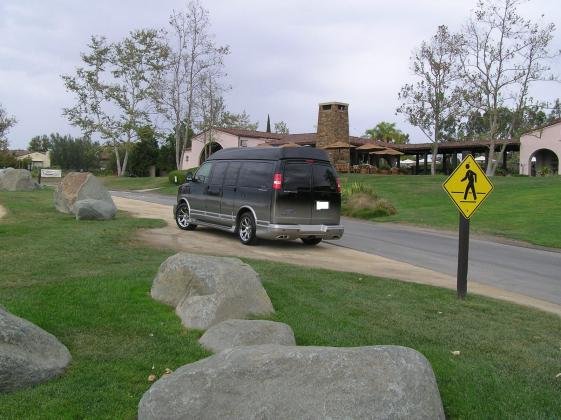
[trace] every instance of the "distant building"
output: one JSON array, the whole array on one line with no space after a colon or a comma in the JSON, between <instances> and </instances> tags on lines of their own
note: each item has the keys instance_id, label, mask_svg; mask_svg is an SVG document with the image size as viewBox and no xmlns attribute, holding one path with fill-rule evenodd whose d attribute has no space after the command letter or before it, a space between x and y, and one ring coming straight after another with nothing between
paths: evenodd
<instances>
[{"instance_id":1,"label":"distant building","mask_svg":"<svg viewBox=\"0 0 561 420\"><path fill-rule=\"evenodd\" d=\"M16 159L21 161L27 159L31 161L31 169L38 168L38 169L43 168L49 168L51 165L49 152L44 153L38 152L31 152L27 150L13 150L9 152L16 156Z\"/></svg>"},{"instance_id":2,"label":"distant building","mask_svg":"<svg viewBox=\"0 0 561 420\"><path fill-rule=\"evenodd\" d=\"M319 147L323 148L337 142L341 142L356 146L362 145L369 140L359 137L349 136L348 104L340 102L319 103L317 133L281 134L232 128L216 128L199 134L193 138L191 148L185 149L182 154L181 163L182 170L197 167L213 153L224 148L239 147L251 147L262 146L277 147L288 144L295 144L300 146ZM349 163L352 157L350 150L326 150L334 162L341 161Z\"/></svg>"},{"instance_id":3,"label":"distant building","mask_svg":"<svg viewBox=\"0 0 561 420\"><path fill-rule=\"evenodd\" d=\"M535 175L541 172L546 168L550 173L557 174L561 174L561 169L559 165L559 158L561 155L561 118L539 128L520 136L520 153L519 168L520 174L529 175Z\"/></svg>"}]
</instances>

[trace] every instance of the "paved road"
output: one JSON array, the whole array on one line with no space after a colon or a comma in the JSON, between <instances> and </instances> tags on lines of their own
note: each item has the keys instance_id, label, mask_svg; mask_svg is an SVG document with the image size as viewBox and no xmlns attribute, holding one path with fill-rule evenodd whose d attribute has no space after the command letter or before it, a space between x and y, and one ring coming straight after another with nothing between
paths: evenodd
<instances>
[{"instance_id":1,"label":"paved road","mask_svg":"<svg viewBox=\"0 0 561 420\"><path fill-rule=\"evenodd\" d=\"M504 244L487 240L475 239L470 239L470 259L468 275L469 279L561 305L561 252L543 250ZM331 243L400 261L455 276L457 267L457 234L451 234L425 229L387 223L375 223L343 218L342 223L346 229L342 239ZM117 196L168 205L175 204L175 197L165 196L149 192L111 192Z\"/></svg>"}]
</instances>

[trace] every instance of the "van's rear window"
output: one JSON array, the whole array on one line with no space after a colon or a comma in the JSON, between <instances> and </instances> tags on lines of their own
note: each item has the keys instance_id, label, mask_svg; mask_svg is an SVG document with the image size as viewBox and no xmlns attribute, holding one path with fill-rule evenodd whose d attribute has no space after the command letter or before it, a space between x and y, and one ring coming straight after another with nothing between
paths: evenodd
<instances>
[{"instance_id":1,"label":"van's rear window","mask_svg":"<svg viewBox=\"0 0 561 420\"><path fill-rule=\"evenodd\" d=\"M336 174L332 167L328 165L322 164L314 164L313 167L313 175L314 191L337 192L337 179Z\"/></svg>"},{"instance_id":2,"label":"van's rear window","mask_svg":"<svg viewBox=\"0 0 561 420\"><path fill-rule=\"evenodd\" d=\"M284 170L283 189L286 191L296 191L309 190L311 186L311 175L312 165L307 163L287 163Z\"/></svg>"}]
</instances>

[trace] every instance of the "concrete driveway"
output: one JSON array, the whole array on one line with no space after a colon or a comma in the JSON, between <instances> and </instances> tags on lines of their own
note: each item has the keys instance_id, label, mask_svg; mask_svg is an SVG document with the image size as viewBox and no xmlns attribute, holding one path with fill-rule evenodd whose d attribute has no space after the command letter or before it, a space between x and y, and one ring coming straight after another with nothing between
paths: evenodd
<instances>
[{"instance_id":1,"label":"concrete driveway","mask_svg":"<svg viewBox=\"0 0 561 420\"><path fill-rule=\"evenodd\" d=\"M112 192L114 200L118 208L139 217L157 218L165 220L168 225L164 228L141 231L138 235L139 239L155 247L204 254L235 256L276 261L340 271L370 275L455 289L456 285L455 269L453 275L426 268L419 264L413 264L397 259L374 254L374 250L367 252L327 243L323 243L315 247L304 246L300 241L263 241L257 246L248 247L241 244L235 235L225 232L200 227L193 231L182 231L175 226L170 203L174 203L174 198L147 193ZM520 292L472 280L468 285L468 292L496 298L534 307L561 315L561 304L530 296ZM345 237L352 239L354 234L346 235L355 228L345 220L346 230ZM364 227L359 227L358 231L364 233Z\"/></svg>"}]
</instances>

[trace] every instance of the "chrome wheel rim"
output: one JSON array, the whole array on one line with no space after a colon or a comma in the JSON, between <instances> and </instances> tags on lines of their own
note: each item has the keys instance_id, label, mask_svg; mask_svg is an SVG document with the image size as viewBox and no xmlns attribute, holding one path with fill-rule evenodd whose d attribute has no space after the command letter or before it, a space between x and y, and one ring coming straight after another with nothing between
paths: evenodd
<instances>
[{"instance_id":1,"label":"chrome wheel rim","mask_svg":"<svg viewBox=\"0 0 561 420\"><path fill-rule=\"evenodd\" d=\"M250 220L248 217L243 217L240 222L239 234L242 241L247 242L251 237L252 232L252 228Z\"/></svg>"},{"instance_id":2,"label":"chrome wheel rim","mask_svg":"<svg viewBox=\"0 0 561 420\"><path fill-rule=\"evenodd\" d=\"M189 212L187 208L186 207L182 207L178 209L176 218L179 225L184 228L188 226L189 224Z\"/></svg>"}]
</instances>

